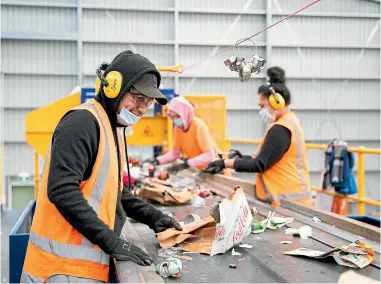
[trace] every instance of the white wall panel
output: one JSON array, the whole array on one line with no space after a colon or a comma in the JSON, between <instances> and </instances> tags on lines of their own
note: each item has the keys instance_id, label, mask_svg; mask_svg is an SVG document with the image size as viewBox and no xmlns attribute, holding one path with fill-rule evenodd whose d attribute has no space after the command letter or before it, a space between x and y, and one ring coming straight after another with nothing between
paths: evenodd
<instances>
[{"instance_id":1,"label":"white wall panel","mask_svg":"<svg viewBox=\"0 0 381 284\"><path fill-rule=\"evenodd\" d=\"M83 37L84 40L121 40L125 41L132 40L144 40L152 42L158 40L173 40L174 36L174 32L173 25L174 17L173 13L137 11L110 10L104 9L96 10L94 9L85 9L83 12L83 24L84 28Z\"/></svg>"},{"instance_id":2,"label":"white wall panel","mask_svg":"<svg viewBox=\"0 0 381 284\"><path fill-rule=\"evenodd\" d=\"M258 111L234 111L232 110L228 112L227 119L227 137L231 138L240 139L260 139L262 136L265 128L264 123L259 116Z\"/></svg>"},{"instance_id":3,"label":"white wall panel","mask_svg":"<svg viewBox=\"0 0 381 284\"><path fill-rule=\"evenodd\" d=\"M17 34L47 34L56 36L63 35L76 35L77 26L76 9L66 8L39 7L9 6L4 6L1 10L1 29L2 33Z\"/></svg>"},{"instance_id":4,"label":"white wall panel","mask_svg":"<svg viewBox=\"0 0 381 284\"><path fill-rule=\"evenodd\" d=\"M163 66L169 66L174 64L173 50L174 50L173 46L169 45L154 45L136 44L132 45L126 44L118 44L96 43L85 43L83 50L83 65L84 63L83 69L85 73L89 73L94 74L97 67L103 62L110 62L121 52L130 49L139 54L146 57L153 63L158 67Z\"/></svg>"},{"instance_id":5,"label":"white wall panel","mask_svg":"<svg viewBox=\"0 0 381 284\"><path fill-rule=\"evenodd\" d=\"M56 4L62 5L66 5L73 6L77 4L78 0L4 0L2 2L2 4L5 2L10 3L17 5L17 4L42 5L47 5L45 6L54 5L58 5Z\"/></svg>"},{"instance_id":6,"label":"white wall panel","mask_svg":"<svg viewBox=\"0 0 381 284\"><path fill-rule=\"evenodd\" d=\"M189 94L222 95L226 96L227 109L257 109L257 90L260 85L264 83L264 79L252 79L245 83L241 83L238 78L234 79L208 78L197 78L193 84L191 78L180 78L180 93L184 95Z\"/></svg>"},{"instance_id":7,"label":"white wall panel","mask_svg":"<svg viewBox=\"0 0 381 284\"><path fill-rule=\"evenodd\" d=\"M48 41L8 40L2 40L1 57L2 55L2 69L6 72L17 72L46 73L75 73L77 70L77 64L76 43Z\"/></svg>"},{"instance_id":8,"label":"white wall panel","mask_svg":"<svg viewBox=\"0 0 381 284\"><path fill-rule=\"evenodd\" d=\"M6 109L8 108L4 109L4 126L6 126L4 130L4 141L7 142L24 142L25 140L25 117L27 113L33 110L34 109Z\"/></svg>"},{"instance_id":9,"label":"white wall panel","mask_svg":"<svg viewBox=\"0 0 381 284\"><path fill-rule=\"evenodd\" d=\"M21 172L27 172L32 175L34 174L33 167L33 151L31 147L25 143L4 143L4 168L3 168L5 176L10 175L16 175Z\"/></svg>"},{"instance_id":10,"label":"white wall panel","mask_svg":"<svg viewBox=\"0 0 381 284\"><path fill-rule=\"evenodd\" d=\"M312 6L308 8L307 12L316 12L339 13L380 13L380 4L373 1L361 0L331 0L325 1L323 0ZM273 2L274 11L277 11L276 7L276 3L278 3L282 10L288 12L293 12L313 2L309 0L272 0Z\"/></svg>"},{"instance_id":11,"label":"white wall panel","mask_svg":"<svg viewBox=\"0 0 381 284\"><path fill-rule=\"evenodd\" d=\"M378 19L372 18L367 19L361 18L345 18L307 17L299 16L290 18L283 24L278 25L272 29L266 34L270 36L272 44L283 44L281 45L294 44L339 46L354 45L365 45L371 33L378 21ZM376 32L372 40L372 44L379 46L380 44L380 33ZM282 17L277 16L273 16L273 22L279 21Z\"/></svg>"},{"instance_id":12,"label":"white wall panel","mask_svg":"<svg viewBox=\"0 0 381 284\"><path fill-rule=\"evenodd\" d=\"M360 110L364 109L380 110L380 80L349 80L343 79L339 80L299 79L288 79L287 85L291 92L292 96L292 108L297 109L343 109ZM288 69L286 75L288 75Z\"/></svg>"},{"instance_id":13,"label":"white wall panel","mask_svg":"<svg viewBox=\"0 0 381 284\"><path fill-rule=\"evenodd\" d=\"M232 56L232 50L229 50L210 59L188 70L184 73L188 76L192 76L197 77L198 75L205 76L216 77L237 76L238 81L238 72L232 72L226 65L225 67L224 61ZM186 67L196 63L210 56L214 49L214 46L180 46L179 51L179 59L182 64ZM247 47L236 47L236 55L246 57L250 57L256 52L255 48ZM258 48L258 54L265 57L265 52L264 48ZM223 46L217 51L223 50L227 46ZM253 74L252 78L259 76ZM261 75L263 78L263 72Z\"/></svg>"},{"instance_id":14,"label":"white wall panel","mask_svg":"<svg viewBox=\"0 0 381 284\"><path fill-rule=\"evenodd\" d=\"M378 141L380 138L380 127L375 125L379 125L380 117L380 111L332 111L328 112L324 111L297 111L298 116L304 129L306 140L325 140L329 141L334 138L341 138L345 140L365 141L369 140Z\"/></svg>"},{"instance_id":15,"label":"white wall panel","mask_svg":"<svg viewBox=\"0 0 381 284\"><path fill-rule=\"evenodd\" d=\"M4 90L12 90L12 92L4 92L4 107L10 107L15 106L25 108L25 107L32 108L40 107L53 102L65 96L69 95L76 85L78 79L74 76L66 76L62 77L58 76L22 75L5 75L4 86Z\"/></svg>"},{"instance_id":16,"label":"white wall panel","mask_svg":"<svg viewBox=\"0 0 381 284\"><path fill-rule=\"evenodd\" d=\"M216 10L217 9L228 9L239 10L243 9L246 5L250 4L247 9L248 11L253 10L262 10L265 8L265 4L266 0L237 0L233 1L229 0L210 0L206 1L202 0L188 0L186 1L179 1L180 7L183 8L206 9Z\"/></svg>"},{"instance_id":17,"label":"white wall panel","mask_svg":"<svg viewBox=\"0 0 381 284\"><path fill-rule=\"evenodd\" d=\"M238 40L249 36L254 33L253 27L257 30L265 29L265 16L261 15L245 15L241 16L237 15L221 14L210 14L180 13L179 38L180 41L191 42L224 42L231 41L231 44ZM262 33L255 38L255 42L264 42L265 38L265 33Z\"/></svg>"},{"instance_id":18,"label":"white wall panel","mask_svg":"<svg viewBox=\"0 0 381 284\"><path fill-rule=\"evenodd\" d=\"M150 8L172 8L174 5L174 0L159 0L161 1L155 0L127 0L129 1L123 0L109 0L105 1L95 0L82 0L82 4L85 6L87 5L103 7L109 7L111 6L115 8L119 7L122 8L128 7L145 8L149 7Z\"/></svg>"},{"instance_id":19,"label":"white wall panel","mask_svg":"<svg viewBox=\"0 0 381 284\"><path fill-rule=\"evenodd\" d=\"M272 56L273 54L272 61L286 70L289 76L312 76L335 77L344 78L348 77L353 78L362 78L366 77L377 78L380 76L380 64L375 64L380 62L380 50L365 50L361 60L357 61L355 60L360 54L360 50L356 49L332 49L310 48L302 48L301 51L296 48L275 48L274 46Z\"/></svg>"}]
</instances>

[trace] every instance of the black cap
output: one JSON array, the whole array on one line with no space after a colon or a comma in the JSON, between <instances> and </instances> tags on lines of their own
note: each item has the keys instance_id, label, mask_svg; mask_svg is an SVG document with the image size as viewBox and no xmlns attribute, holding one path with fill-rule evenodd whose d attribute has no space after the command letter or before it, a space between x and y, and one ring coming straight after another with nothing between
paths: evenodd
<instances>
[{"instance_id":1,"label":"black cap","mask_svg":"<svg viewBox=\"0 0 381 284\"><path fill-rule=\"evenodd\" d=\"M115 100L117 105L119 104L125 92L129 91L132 86L139 90L143 94L149 97L155 98L157 102L163 105L167 104L167 98L158 90L161 80L161 76L154 64L145 57L139 54L135 54L130 50L122 52L116 56L106 69L104 74L106 77L109 71L119 71L123 77L122 89L119 95Z\"/></svg>"},{"instance_id":2,"label":"black cap","mask_svg":"<svg viewBox=\"0 0 381 284\"><path fill-rule=\"evenodd\" d=\"M151 73L149 73L144 75L135 83L133 85L139 92L148 97L153 98L160 104L165 106L168 102L167 98L161 93L157 87L157 79L155 75Z\"/></svg>"}]
</instances>

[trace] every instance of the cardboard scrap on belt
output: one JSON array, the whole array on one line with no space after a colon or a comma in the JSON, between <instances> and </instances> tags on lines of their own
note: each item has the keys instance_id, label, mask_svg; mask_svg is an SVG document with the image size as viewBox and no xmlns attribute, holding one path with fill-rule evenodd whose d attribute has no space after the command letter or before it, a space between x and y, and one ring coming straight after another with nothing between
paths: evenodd
<instances>
[{"instance_id":1,"label":"cardboard scrap on belt","mask_svg":"<svg viewBox=\"0 0 381 284\"><path fill-rule=\"evenodd\" d=\"M182 192L177 192L172 189L173 188L154 182L150 185L144 185L134 190L134 194L145 200L152 200L164 205L170 205L187 204L191 202L192 197L192 193L188 191Z\"/></svg>"},{"instance_id":2,"label":"cardboard scrap on belt","mask_svg":"<svg viewBox=\"0 0 381 284\"><path fill-rule=\"evenodd\" d=\"M220 221L217 223L215 219L211 216L202 219L183 226L183 231L178 231L171 228L157 234L157 237L160 242L160 246L168 248L177 245L181 246L184 250L189 251L208 254L212 256L220 253L224 253L234 246L239 243L250 234L252 217L248 203L242 188L237 185L227 199L226 197L218 204Z\"/></svg>"},{"instance_id":3,"label":"cardboard scrap on belt","mask_svg":"<svg viewBox=\"0 0 381 284\"><path fill-rule=\"evenodd\" d=\"M293 250L285 252L283 253L286 255L302 256L310 258L319 259L323 259L329 257L333 257L338 264L344 266L355 268L362 268L368 265L373 261L375 257L375 253L373 249L369 247L364 243L360 241L357 241L347 246L342 246L339 248L335 248L330 251L326 252L319 251L313 250L306 248L300 248Z\"/></svg>"}]
</instances>

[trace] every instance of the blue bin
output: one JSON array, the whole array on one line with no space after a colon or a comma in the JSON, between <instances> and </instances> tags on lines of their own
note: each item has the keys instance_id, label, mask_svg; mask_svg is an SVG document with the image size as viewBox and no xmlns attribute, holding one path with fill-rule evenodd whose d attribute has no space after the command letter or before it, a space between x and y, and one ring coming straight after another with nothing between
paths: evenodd
<instances>
[{"instance_id":1,"label":"blue bin","mask_svg":"<svg viewBox=\"0 0 381 284\"><path fill-rule=\"evenodd\" d=\"M31 226L35 209L36 201L34 200L29 203L23 212L13 228L9 235L9 279L10 283L19 283L24 262L27 247L28 243Z\"/></svg>"},{"instance_id":2,"label":"blue bin","mask_svg":"<svg viewBox=\"0 0 381 284\"><path fill-rule=\"evenodd\" d=\"M375 226L379 228L380 228L380 219L375 218L368 216L346 216L349 218L354 219L367 224Z\"/></svg>"}]
</instances>

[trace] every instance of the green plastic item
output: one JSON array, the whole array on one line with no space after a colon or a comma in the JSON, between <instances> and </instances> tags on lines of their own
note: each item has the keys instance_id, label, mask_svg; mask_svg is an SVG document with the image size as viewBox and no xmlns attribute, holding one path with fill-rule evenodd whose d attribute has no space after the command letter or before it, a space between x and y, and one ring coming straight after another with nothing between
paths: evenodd
<instances>
[{"instance_id":1,"label":"green plastic item","mask_svg":"<svg viewBox=\"0 0 381 284\"><path fill-rule=\"evenodd\" d=\"M262 223L260 222L262 221L254 220L253 220L251 225L251 229L252 231L257 230L262 230L264 227Z\"/></svg>"}]
</instances>

